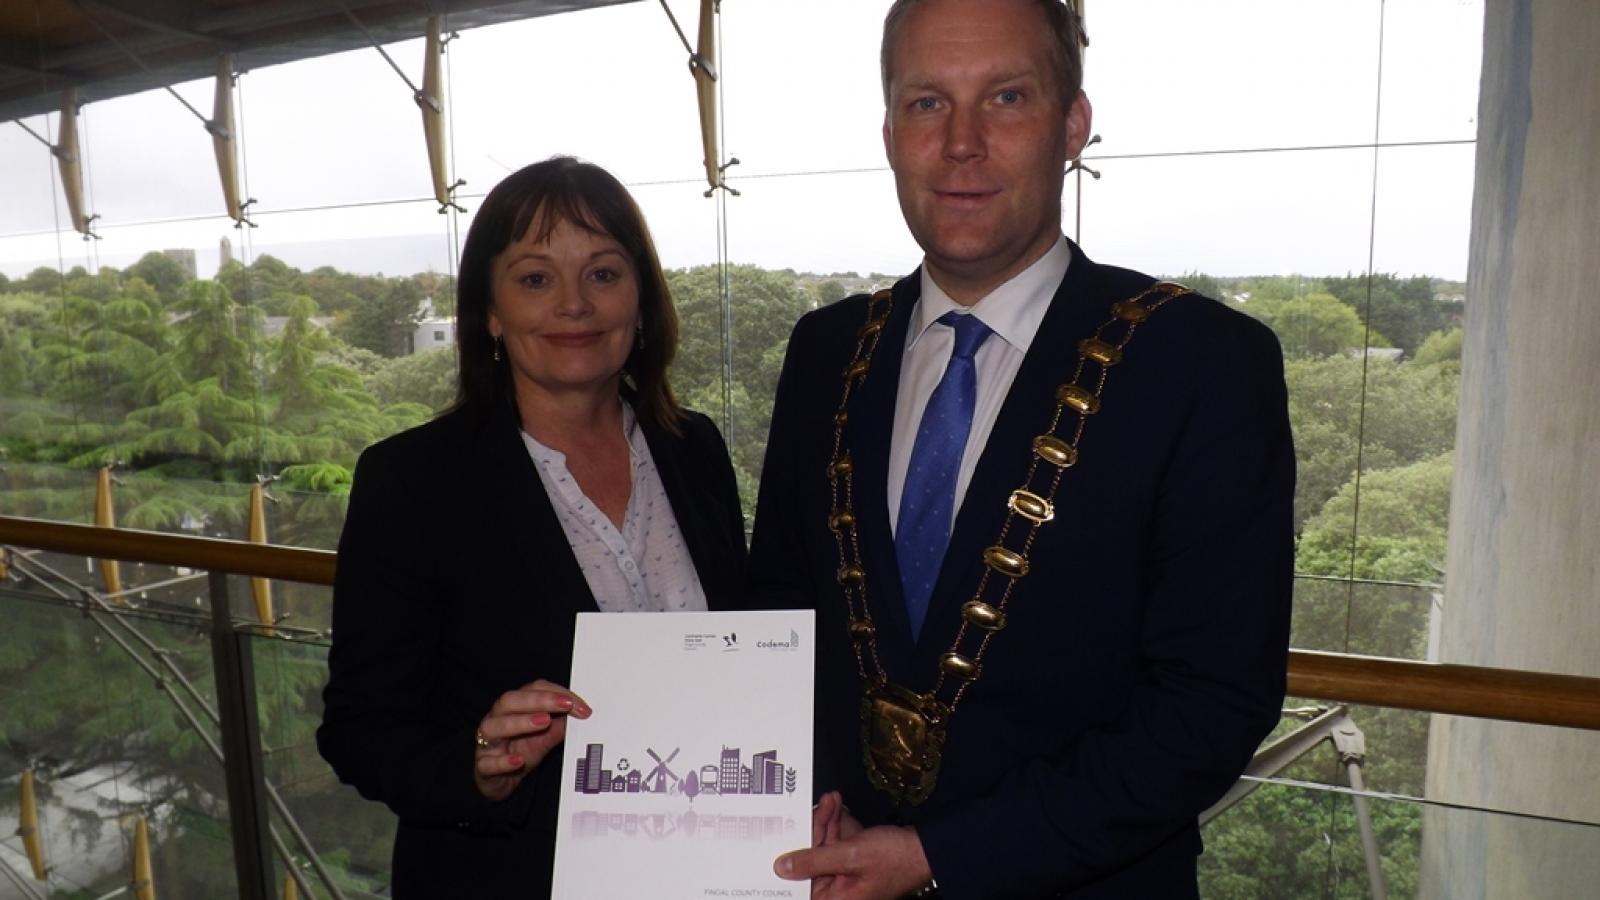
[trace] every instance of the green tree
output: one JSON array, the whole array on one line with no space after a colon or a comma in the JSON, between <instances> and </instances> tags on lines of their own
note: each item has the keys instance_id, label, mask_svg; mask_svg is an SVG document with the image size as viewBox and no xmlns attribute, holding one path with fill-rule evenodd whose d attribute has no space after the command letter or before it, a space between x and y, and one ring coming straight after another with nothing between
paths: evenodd
<instances>
[{"instance_id":1,"label":"green tree","mask_svg":"<svg viewBox=\"0 0 1600 900\"><path fill-rule=\"evenodd\" d=\"M249 344L259 336L260 315L257 311L239 305L228 288L220 280L191 282L173 308L179 319L176 324L178 361L184 375L192 382L208 378L216 379L223 392L242 390L254 383Z\"/></svg>"},{"instance_id":2,"label":"green tree","mask_svg":"<svg viewBox=\"0 0 1600 900\"><path fill-rule=\"evenodd\" d=\"M250 274L256 297L265 297L277 294L287 294L296 295L305 293L304 279L300 271L269 254L260 254L250 265Z\"/></svg>"},{"instance_id":3,"label":"green tree","mask_svg":"<svg viewBox=\"0 0 1600 900\"><path fill-rule=\"evenodd\" d=\"M1332 356L1286 360L1285 369L1298 470L1295 515L1297 530L1355 474L1358 456L1368 471L1404 465L1438 455L1453 448L1459 387L1458 371L1444 367Z\"/></svg>"},{"instance_id":4,"label":"green tree","mask_svg":"<svg viewBox=\"0 0 1600 900\"><path fill-rule=\"evenodd\" d=\"M1453 455L1447 452L1408 465L1366 472L1360 483L1359 517L1356 511L1356 485L1353 481L1341 488L1305 526L1297 549L1297 569L1302 573L1344 575L1353 571L1356 578L1435 582L1443 571Z\"/></svg>"},{"instance_id":5,"label":"green tree","mask_svg":"<svg viewBox=\"0 0 1600 900\"><path fill-rule=\"evenodd\" d=\"M770 423L771 407L788 337L799 317L816 306L814 296L795 277L746 265L728 267L733 326L732 347L731 421L726 434L748 514L752 509ZM672 372L673 384L686 404L717 417L722 407L722 325L719 272L715 265L668 272L668 280L680 319L680 344Z\"/></svg>"},{"instance_id":6,"label":"green tree","mask_svg":"<svg viewBox=\"0 0 1600 900\"><path fill-rule=\"evenodd\" d=\"M59 313L35 338L39 382L48 396L64 402L98 422L112 423L137 404L147 369L168 349L164 316L145 302L117 296L106 302L71 293L59 303Z\"/></svg>"},{"instance_id":7,"label":"green tree","mask_svg":"<svg viewBox=\"0 0 1600 900\"><path fill-rule=\"evenodd\" d=\"M832 303L846 296L850 293L843 283L835 279L829 278L813 284L810 289L813 306L819 306Z\"/></svg>"},{"instance_id":8,"label":"green tree","mask_svg":"<svg viewBox=\"0 0 1600 900\"><path fill-rule=\"evenodd\" d=\"M456 293L456 281L454 277L429 270L411 277L421 290L425 301L436 316L449 318L454 316Z\"/></svg>"},{"instance_id":9,"label":"green tree","mask_svg":"<svg viewBox=\"0 0 1600 900\"><path fill-rule=\"evenodd\" d=\"M1369 277L1364 273L1322 279L1325 290L1346 305L1409 354L1414 354L1427 334L1450 327L1454 319L1454 310L1437 298L1431 279L1424 276L1404 278L1389 273L1377 273Z\"/></svg>"},{"instance_id":10,"label":"green tree","mask_svg":"<svg viewBox=\"0 0 1600 900\"><path fill-rule=\"evenodd\" d=\"M388 284L382 277L366 276L342 272L326 265L313 270L303 276L304 292L315 300L323 314L331 315L351 310L363 302L377 299Z\"/></svg>"},{"instance_id":11,"label":"green tree","mask_svg":"<svg viewBox=\"0 0 1600 900\"><path fill-rule=\"evenodd\" d=\"M1199 861L1200 895L1210 900L1362 900L1370 895L1359 831L1350 798L1313 789L1273 784L1264 786L1210 824L1204 831L1205 851ZM1371 803L1373 825L1381 855L1381 867L1390 897L1415 897L1421 837L1421 805L1393 801ZM1290 770L1288 777L1303 776L1316 765L1307 762ZM1325 765L1331 750L1320 748L1309 755Z\"/></svg>"},{"instance_id":12,"label":"green tree","mask_svg":"<svg viewBox=\"0 0 1600 900\"><path fill-rule=\"evenodd\" d=\"M365 388L358 373L328 361L325 353L337 340L310 322L316 304L308 297L299 297L282 335L270 344L267 355L270 373L267 385L270 414L257 442L256 457L272 464L328 462L351 465L362 448L383 437L426 420L430 410L402 400L382 407Z\"/></svg>"},{"instance_id":13,"label":"green tree","mask_svg":"<svg viewBox=\"0 0 1600 900\"><path fill-rule=\"evenodd\" d=\"M1355 312L1332 296L1324 293L1313 293L1305 296L1279 300L1270 296L1254 296L1239 308L1267 324L1277 334L1286 357L1319 357L1358 351L1365 346L1378 347L1388 346L1387 340L1375 331L1369 335Z\"/></svg>"},{"instance_id":14,"label":"green tree","mask_svg":"<svg viewBox=\"0 0 1600 900\"><path fill-rule=\"evenodd\" d=\"M37 335L49 326L49 311L44 298L35 294L0 292L0 401L28 396L37 390L37 383L33 375L37 364L33 357ZM5 436L5 430L0 422L0 440Z\"/></svg>"},{"instance_id":15,"label":"green tree","mask_svg":"<svg viewBox=\"0 0 1600 900\"><path fill-rule=\"evenodd\" d=\"M178 298L182 289L191 279L190 273L180 263L159 252L153 251L146 254L123 273L129 278L140 278L154 289L163 304L171 303Z\"/></svg>"},{"instance_id":16,"label":"green tree","mask_svg":"<svg viewBox=\"0 0 1600 900\"><path fill-rule=\"evenodd\" d=\"M1196 271L1188 271L1176 278L1170 279L1191 288L1204 296L1225 301L1228 296L1219 280L1212 276Z\"/></svg>"},{"instance_id":17,"label":"green tree","mask_svg":"<svg viewBox=\"0 0 1600 900\"><path fill-rule=\"evenodd\" d=\"M1456 326L1446 331L1435 331L1425 339L1415 354L1415 360L1418 365L1432 365L1445 362L1460 363L1464 338L1462 326Z\"/></svg>"},{"instance_id":18,"label":"green tree","mask_svg":"<svg viewBox=\"0 0 1600 900\"><path fill-rule=\"evenodd\" d=\"M404 355L410 351L414 328L421 318L424 296L421 286L410 278L392 281L377 298L360 303L336 325L336 331L343 340L353 345L390 358Z\"/></svg>"},{"instance_id":19,"label":"green tree","mask_svg":"<svg viewBox=\"0 0 1600 900\"><path fill-rule=\"evenodd\" d=\"M41 266L33 270L21 279L13 283L12 289L24 292L48 296L59 296L62 291L64 280L62 273L55 269Z\"/></svg>"},{"instance_id":20,"label":"green tree","mask_svg":"<svg viewBox=\"0 0 1600 900\"><path fill-rule=\"evenodd\" d=\"M457 386L457 363L455 349L447 347L440 347L384 361L380 367L365 378L365 385L380 404L411 403L419 404L431 410L442 410L455 399Z\"/></svg>"}]
</instances>

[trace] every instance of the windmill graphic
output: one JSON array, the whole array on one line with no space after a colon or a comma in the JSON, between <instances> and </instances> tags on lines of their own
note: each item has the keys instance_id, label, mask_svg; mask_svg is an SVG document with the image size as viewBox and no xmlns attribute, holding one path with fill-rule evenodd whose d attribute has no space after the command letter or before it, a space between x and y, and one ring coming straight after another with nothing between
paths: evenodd
<instances>
[{"instance_id":1,"label":"windmill graphic","mask_svg":"<svg viewBox=\"0 0 1600 900\"><path fill-rule=\"evenodd\" d=\"M644 780L645 789L657 793L669 793L667 781L670 777L674 789L680 782L680 778L670 769L669 765L678 755L680 748L675 748L664 760L652 749L647 749L647 754L656 761L656 766L645 775Z\"/></svg>"}]
</instances>

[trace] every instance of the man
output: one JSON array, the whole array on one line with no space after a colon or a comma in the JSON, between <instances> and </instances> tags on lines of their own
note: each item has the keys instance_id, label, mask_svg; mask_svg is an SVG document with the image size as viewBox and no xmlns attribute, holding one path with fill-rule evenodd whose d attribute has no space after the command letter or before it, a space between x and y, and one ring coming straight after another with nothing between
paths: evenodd
<instances>
[{"instance_id":1,"label":"man","mask_svg":"<svg viewBox=\"0 0 1600 900\"><path fill-rule=\"evenodd\" d=\"M751 590L768 603L816 607L818 615L817 754L820 790L812 849L780 857L774 868L826 898L1195 897L1199 812L1225 792L1277 719L1284 691L1292 557L1293 458L1279 348L1267 328L1217 303L1128 271L1095 264L1060 233L1063 174L1090 136L1091 106L1081 90L1080 20L1057 0L897 0L886 19L883 46L885 144L907 225L926 254L920 270L880 295L853 297L806 315L795 327L778 390L753 538ZM1153 219L1177 214L1164 202L1143 213Z\"/></svg>"}]
</instances>

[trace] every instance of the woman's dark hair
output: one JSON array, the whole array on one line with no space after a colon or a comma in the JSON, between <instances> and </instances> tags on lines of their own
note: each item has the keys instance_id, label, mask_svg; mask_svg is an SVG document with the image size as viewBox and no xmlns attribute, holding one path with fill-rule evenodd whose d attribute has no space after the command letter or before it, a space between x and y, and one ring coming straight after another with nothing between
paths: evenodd
<instances>
[{"instance_id":1,"label":"woman's dark hair","mask_svg":"<svg viewBox=\"0 0 1600 900\"><path fill-rule=\"evenodd\" d=\"M642 214L622 183L601 167L566 156L557 156L522 168L497 184L485 198L470 227L460 261L457 289L458 394L451 410L460 409L482 416L503 405L516 406L509 362L494 360L494 343L488 329L488 315L492 305L492 263L495 257L534 229L534 242L544 241L561 221L613 239L620 244L636 268L643 339L631 352L623 367L636 389L635 404L639 417L675 434L682 414L666 376L678 342L678 321L662 267Z\"/></svg>"}]
</instances>

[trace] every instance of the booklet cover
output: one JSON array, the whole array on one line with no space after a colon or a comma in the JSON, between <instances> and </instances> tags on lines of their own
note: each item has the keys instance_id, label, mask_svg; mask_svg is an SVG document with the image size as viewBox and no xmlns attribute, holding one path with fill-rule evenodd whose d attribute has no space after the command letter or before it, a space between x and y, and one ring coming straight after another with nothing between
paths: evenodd
<instances>
[{"instance_id":1,"label":"booklet cover","mask_svg":"<svg viewBox=\"0 0 1600 900\"><path fill-rule=\"evenodd\" d=\"M810 610L688 613L584 613L577 620L571 686L595 711L588 720L568 720L552 895L575 900L703 900L716 897L801 898L809 896L809 884L778 879L771 868L779 854L809 846L812 792L814 617Z\"/></svg>"}]
</instances>

